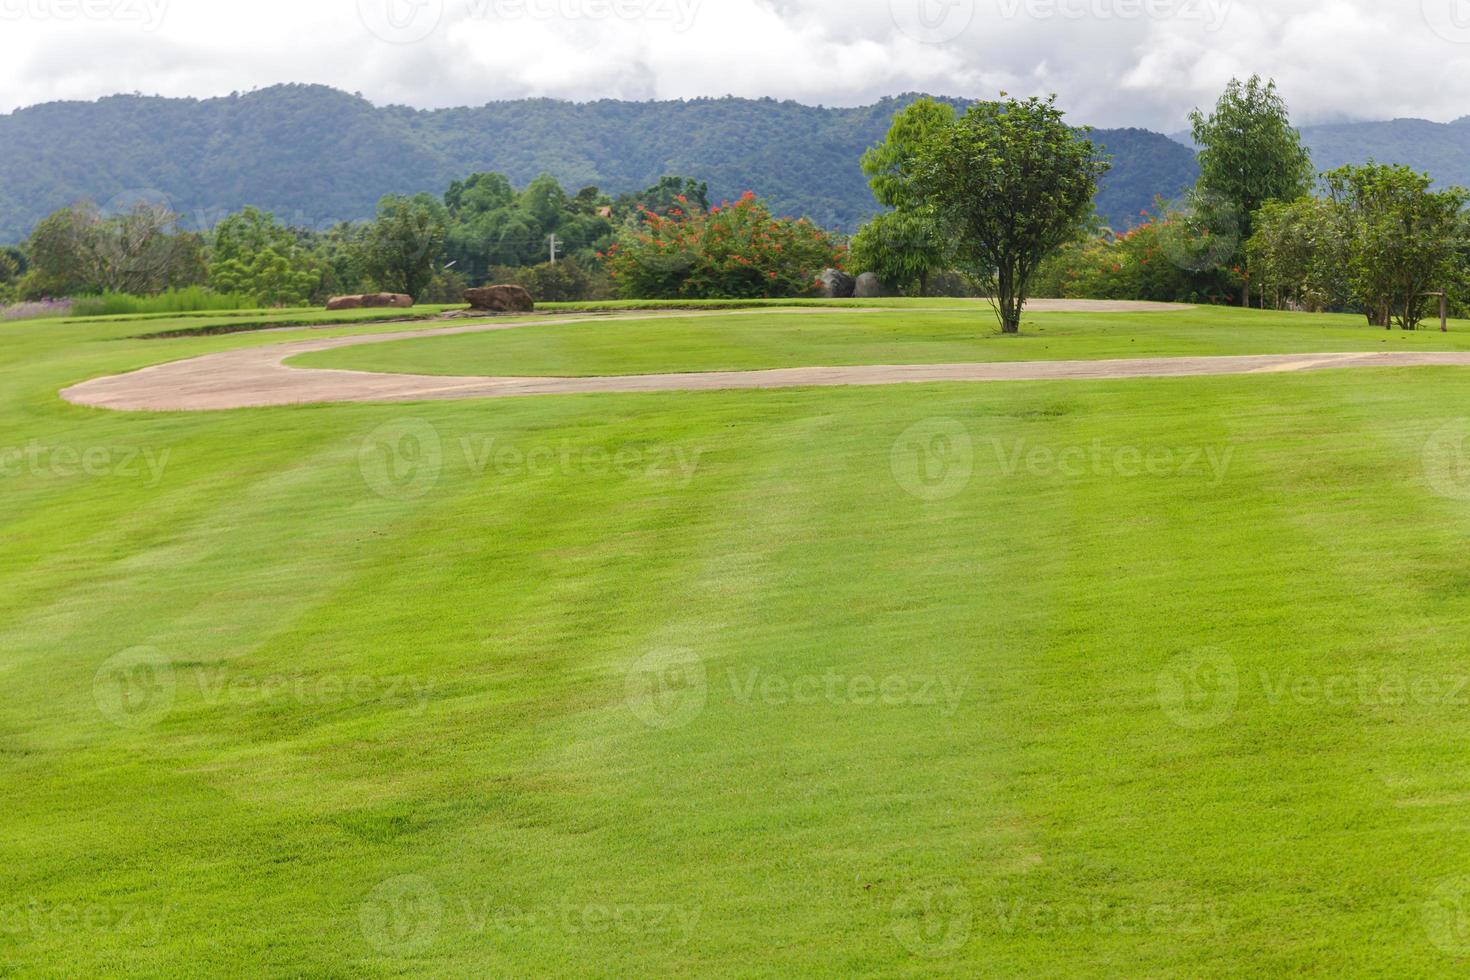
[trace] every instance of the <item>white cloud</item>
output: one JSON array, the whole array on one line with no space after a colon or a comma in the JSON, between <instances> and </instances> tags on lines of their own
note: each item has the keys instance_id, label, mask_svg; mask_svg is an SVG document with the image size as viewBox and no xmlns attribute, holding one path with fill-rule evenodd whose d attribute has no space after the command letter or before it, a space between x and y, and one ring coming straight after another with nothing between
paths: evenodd
<instances>
[{"instance_id":1,"label":"white cloud","mask_svg":"<svg viewBox=\"0 0 1470 980\"><path fill-rule=\"evenodd\" d=\"M249 0L0 0L0 111L45 101L136 91L152 94L210 96L288 81L319 82L362 93L374 101L437 107L528 96L638 99L733 95L852 105L912 89L969 97L1056 92L1073 117L1098 125L1141 125L1172 131L1184 128L1187 110L1212 100L1228 77L1256 72L1275 76L1302 121L1413 115L1446 121L1470 113L1470 0Z\"/></svg>"}]
</instances>

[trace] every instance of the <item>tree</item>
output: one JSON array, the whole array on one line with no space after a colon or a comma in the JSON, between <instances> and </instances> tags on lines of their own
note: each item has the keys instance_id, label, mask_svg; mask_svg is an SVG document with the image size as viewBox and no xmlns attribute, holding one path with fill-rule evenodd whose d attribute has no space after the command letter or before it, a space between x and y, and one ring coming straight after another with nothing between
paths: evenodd
<instances>
[{"instance_id":1,"label":"tree","mask_svg":"<svg viewBox=\"0 0 1470 980\"><path fill-rule=\"evenodd\" d=\"M920 146L912 169L914 186L938 225L950 237L956 255L989 285L1003 333L1017 333L1034 275L1043 259L1076 237L1078 229L1089 216L1099 180L1109 167L1085 133L1069 126L1052 98L974 104L954 125L936 130Z\"/></svg>"},{"instance_id":2,"label":"tree","mask_svg":"<svg viewBox=\"0 0 1470 980\"><path fill-rule=\"evenodd\" d=\"M1431 178L1407 167L1371 164L1341 168L1326 175L1327 185L1349 241L1346 268L1348 283L1373 324L1391 329L1395 323L1403 330L1415 330L1427 313L1429 302L1426 292L1444 290L1465 275L1462 232L1465 226L1465 210L1470 193L1458 187L1434 192Z\"/></svg>"},{"instance_id":3,"label":"tree","mask_svg":"<svg viewBox=\"0 0 1470 980\"><path fill-rule=\"evenodd\" d=\"M922 197L915 186L914 171L922 145L933 133L954 125L956 117L954 107L925 96L895 114L886 139L865 151L860 164L876 199L883 206L896 209L910 209L923 206Z\"/></svg>"},{"instance_id":4,"label":"tree","mask_svg":"<svg viewBox=\"0 0 1470 980\"><path fill-rule=\"evenodd\" d=\"M946 256L942 237L915 184L914 171L920 148L933 133L954 125L955 113L952 106L923 97L895 115L886 139L868 150L860 162L878 203L895 210L879 216L860 229L853 243L854 270L874 273L886 284L925 294L931 274L944 269Z\"/></svg>"},{"instance_id":5,"label":"tree","mask_svg":"<svg viewBox=\"0 0 1470 980\"><path fill-rule=\"evenodd\" d=\"M691 177L663 176L658 183L640 193L621 195L613 205L613 219L620 223L641 221L648 211L665 217L674 209L686 212L706 212L710 210L708 185Z\"/></svg>"},{"instance_id":6,"label":"tree","mask_svg":"<svg viewBox=\"0 0 1470 980\"><path fill-rule=\"evenodd\" d=\"M852 270L856 273L873 272L886 285L920 296L928 294L931 276L945 269L945 254L939 233L931 216L923 210L897 210L880 215L862 227L851 241Z\"/></svg>"},{"instance_id":7,"label":"tree","mask_svg":"<svg viewBox=\"0 0 1470 980\"><path fill-rule=\"evenodd\" d=\"M322 280L322 271L291 230L277 222L272 214L248 206L244 211L228 216L215 229L209 277L209 285L218 292L250 295L262 306L305 305Z\"/></svg>"},{"instance_id":8,"label":"tree","mask_svg":"<svg viewBox=\"0 0 1470 980\"><path fill-rule=\"evenodd\" d=\"M639 299L675 298L680 299L780 297L807 296L815 292L821 270L842 263L841 249L828 233L806 220L774 219L766 205L749 192L735 204L687 214L676 206L667 217L648 211L644 225L631 225L606 257L609 271L623 297Z\"/></svg>"},{"instance_id":9,"label":"tree","mask_svg":"<svg viewBox=\"0 0 1470 980\"><path fill-rule=\"evenodd\" d=\"M444 204L429 194L419 194L412 198L389 194L380 201L376 220L367 230L364 243L365 262L368 273L381 288L419 298L433 280L445 245L448 214Z\"/></svg>"},{"instance_id":10,"label":"tree","mask_svg":"<svg viewBox=\"0 0 1470 980\"><path fill-rule=\"evenodd\" d=\"M1291 202L1269 202L1257 212L1254 235L1246 243L1246 253L1264 297L1270 297L1278 310L1286 305L1315 312L1344 307L1351 300L1346 274L1352 252L1340 210L1330 201L1314 197L1305 197Z\"/></svg>"},{"instance_id":11,"label":"tree","mask_svg":"<svg viewBox=\"0 0 1470 980\"><path fill-rule=\"evenodd\" d=\"M1232 79L1211 115L1195 110L1191 115L1194 142L1200 146L1198 190L1202 195L1219 199L1233 208L1241 244L1254 233L1253 218L1260 207L1272 200L1292 201L1309 193L1314 174L1310 155L1290 122L1288 107L1277 91L1274 81L1264 82L1258 74L1245 83ZM1246 264L1242 306L1250 306L1250 270Z\"/></svg>"},{"instance_id":12,"label":"tree","mask_svg":"<svg viewBox=\"0 0 1470 980\"><path fill-rule=\"evenodd\" d=\"M178 215L156 204L141 201L125 212L105 217L94 204L85 203L53 213L36 226L27 244L30 268L23 291L32 296L58 296L108 292L154 295L167 289L201 283L205 275L204 246L199 236L178 230Z\"/></svg>"}]
</instances>

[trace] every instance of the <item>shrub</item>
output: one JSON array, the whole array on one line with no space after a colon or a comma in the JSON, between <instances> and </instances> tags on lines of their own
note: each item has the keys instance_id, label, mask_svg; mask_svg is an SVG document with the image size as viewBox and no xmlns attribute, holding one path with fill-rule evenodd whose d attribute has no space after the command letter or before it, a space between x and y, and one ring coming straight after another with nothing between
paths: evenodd
<instances>
[{"instance_id":1,"label":"shrub","mask_svg":"<svg viewBox=\"0 0 1470 980\"><path fill-rule=\"evenodd\" d=\"M491 281L498 284L511 284L524 286L536 302L579 302L609 299L613 297L612 284L606 273L597 267L590 268L575 259L567 259L562 261L521 268L509 267L495 267L490 270Z\"/></svg>"},{"instance_id":2,"label":"shrub","mask_svg":"<svg viewBox=\"0 0 1470 980\"><path fill-rule=\"evenodd\" d=\"M704 299L794 297L814 295L820 274L827 267L840 267L846 255L830 234L807 221L773 218L767 206L749 192L736 203L704 211L673 208L667 216L645 211L643 224L629 229L605 258L619 295L635 299ZM679 204L690 207L686 199L681 198Z\"/></svg>"},{"instance_id":3,"label":"shrub","mask_svg":"<svg viewBox=\"0 0 1470 980\"><path fill-rule=\"evenodd\" d=\"M157 295L144 297L125 293L107 293L76 298L71 312L77 316L98 316L238 310L260 308L254 296L235 293L218 293L203 287L194 286L180 289L171 289Z\"/></svg>"},{"instance_id":4,"label":"shrub","mask_svg":"<svg viewBox=\"0 0 1470 980\"><path fill-rule=\"evenodd\" d=\"M1187 217L1172 214L1160 219L1153 219L1117 236L1108 231L1066 246L1043 262L1038 272L1033 295L1046 297L1228 304L1242 281L1237 271L1218 267L1208 246L1209 230L1195 227Z\"/></svg>"}]
</instances>

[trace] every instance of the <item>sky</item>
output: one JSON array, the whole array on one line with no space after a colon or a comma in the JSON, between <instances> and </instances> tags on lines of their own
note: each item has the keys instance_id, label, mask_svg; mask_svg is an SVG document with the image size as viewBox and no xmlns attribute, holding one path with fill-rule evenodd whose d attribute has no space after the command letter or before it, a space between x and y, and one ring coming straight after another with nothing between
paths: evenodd
<instances>
[{"instance_id":1,"label":"sky","mask_svg":"<svg viewBox=\"0 0 1470 980\"><path fill-rule=\"evenodd\" d=\"M41 102L128 93L210 97L286 82L313 82L361 93L375 103L434 108L524 97L666 99L729 95L791 99L811 104L858 105L911 90L970 98L1054 93L1074 120L1098 126L1141 126L1172 133L1186 129L1189 110L1212 103L1229 78L1257 73L1276 78L1299 124L1411 116L1446 122L1470 114L1470 0L0 0L0 113Z\"/></svg>"}]
</instances>

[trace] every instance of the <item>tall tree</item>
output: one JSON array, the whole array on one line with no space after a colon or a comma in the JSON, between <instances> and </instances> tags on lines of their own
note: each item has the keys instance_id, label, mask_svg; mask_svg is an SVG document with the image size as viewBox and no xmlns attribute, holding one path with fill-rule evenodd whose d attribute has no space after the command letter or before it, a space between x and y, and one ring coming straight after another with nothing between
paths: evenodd
<instances>
[{"instance_id":1,"label":"tall tree","mask_svg":"<svg viewBox=\"0 0 1470 980\"><path fill-rule=\"evenodd\" d=\"M1247 254L1262 293L1264 307L1270 298L1277 309L1287 305L1314 312L1343 307L1351 301L1346 273L1351 261L1350 243L1340 210L1332 201L1310 196L1289 202L1268 202L1257 214L1254 233L1246 244Z\"/></svg>"},{"instance_id":2,"label":"tall tree","mask_svg":"<svg viewBox=\"0 0 1470 980\"><path fill-rule=\"evenodd\" d=\"M1446 290L1466 275L1462 235L1470 193L1461 188L1433 191L1431 178L1406 166L1371 165L1341 168L1327 175L1328 188L1340 210L1349 243L1346 268L1348 281L1372 323L1391 329L1394 324L1405 330L1415 330L1426 314L1429 301L1426 292Z\"/></svg>"},{"instance_id":3,"label":"tall tree","mask_svg":"<svg viewBox=\"0 0 1470 980\"><path fill-rule=\"evenodd\" d=\"M364 243L367 271L383 288L419 298L433 279L445 244L448 215L445 206L430 194L420 194L413 197L389 195L380 202L376 221L368 228Z\"/></svg>"},{"instance_id":4,"label":"tall tree","mask_svg":"<svg viewBox=\"0 0 1470 980\"><path fill-rule=\"evenodd\" d=\"M935 219L951 240L956 254L989 287L1003 333L1017 333L1034 275L1044 259L1077 236L1078 229L1091 213L1098 182L1109 166L1086 133L1068 125L1054 98L976 104L953 125L936 130L922 143L912 168L914 186Z\"/></svg>"},{"instance_id":5,"label":"tall tree","mask_svg":"<svg viewBox=\"0 0 1470 980\"><path fill-rule=\"evenodd\" d=\"M860 229L853 243L854 270L872 272L889 285L925 293L932 274L943 269L946 260L943 238L915 183L915 169L921 146L934 133L955 124L954 107L926 97L918 100L896 114L886 138L865 152L860 162L877 202L894 211L880 215Z\"/></svg>"},{"instance_id":6,"label":"tall tree","mask_svg":"<svg viewBox=\"0 0 1470 980\"><path fill-rule=\"evenodd\" d=\"M1236 256L1244 264L1243 306L1250 306L1250 268L1242 245L1254 232L1255 213L1270 200L1292 201L1309 193L1314 175L1310 154L1302 142L1300 133L1291 126L1288 108L1272 81L1265 81L1257 74L1244 83L1233 78L1213 111L1208 116L1197 109L1191 115L1194 142L1199 146L1200 175L1197 190L1207 198L1213 197L1229 204L1234 209L1240 247Z\"/></svg>"},{"instance_id":7,"label":"tall tree","mask_svg":"<svg viewBox=\"0 0 1470 980\"><path fill-rule=\"evenodd\" d=\"M319 264L303 247L292 230L278 222L271 213L247 206L242 212L228 216L215 227L208 284L219 292L251 295L263 306L300 305L307 303L321 282L322 274Z\"/></svg>"},{"instance_id":8,"label":"tall tree","mask_svg":"<svg viewBox=\"0 0 1470 980\"><path fill-rule=\"evenodd\" d=\"M141 201L125 212L105 217L95 205L87 203L60 210L39 223L29 240L30 271L25 289L29 295L74 295L82 293L119 292L150 296L169 288L198 284L205 276L204 247L200 236L179 230L178 216L164 207Z\"/></svg>"}]
</instances>

